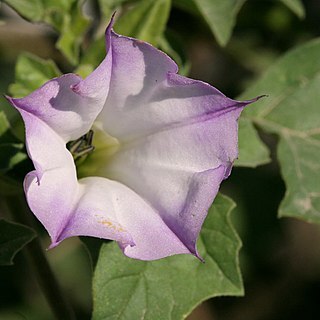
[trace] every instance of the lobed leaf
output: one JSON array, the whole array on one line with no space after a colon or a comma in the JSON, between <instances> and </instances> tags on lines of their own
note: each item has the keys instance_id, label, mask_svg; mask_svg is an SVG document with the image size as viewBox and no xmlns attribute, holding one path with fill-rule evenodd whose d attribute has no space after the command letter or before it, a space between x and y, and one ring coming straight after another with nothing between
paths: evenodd
<instances>
[{"instance_id":1,"label":"lobed leaf","mask_svg":"<svg viewBox=\"0 0 320 320\"><path fill-rule=\"evenodd\" d=\"M244 115L258 126L265 130L279 135L280 139L277 153L281 168L281 172L287 187L285 197L280 206L279 216L291 216L312 222L320 223L320 173L319 169L320 157L320 119L319 114L320 88L320 39L315 39L287 53L274 64L256 84L246 91L242 98L266 92L270 96L256 103L255 107L245 110Z\"/></svg>"},{"instance_id":2,"label":"lobed leaf","mask_svg":"<svg viewBox=\"0 0 320 320\"><path fill-rule=\"evenodd\" d=\"M270 162L269 150L265 145L260 139L257 132L254 127L251 121L244 117L240 117L239 122L239 143L238 141L239 154L238 158L235 162L235 166L250 167L256 167ZM255 108L255 105L253 105L248 108Z\"/></svg>"},{"instance_id":3,"label":"lobed leaf","mask_svg":"<svg viewBox=\"0 0 320 320\"><path fill-rule=\"evenodd\" d=\"M241 243L230 222L230 213L235 205L232 200L222 195L218 195L205 221L198 243L199 251L206 263L202 263L194 257L189 255L178 255L155 261L148 262L129 259L125 257L115 243L104 244L101 249L93 281L94 302L93 320L106 319L183 319L199 304L208 298L220 295L243 295L242 282L238 264L238 254Z\"/></svg>"}]
</instances>

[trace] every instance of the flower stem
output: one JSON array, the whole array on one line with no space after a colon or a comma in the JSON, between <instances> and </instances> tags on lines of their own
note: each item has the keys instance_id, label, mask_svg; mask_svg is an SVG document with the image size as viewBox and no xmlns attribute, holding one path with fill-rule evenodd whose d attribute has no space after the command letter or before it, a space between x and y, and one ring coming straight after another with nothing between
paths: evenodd
<instances>
[{"instance_id":1,"label":"flower stem","mask_svg":"<svg viewBox=\"0 0 320 320\"><path fill-rule=\"evenodd\" d=\"M74 320L75 318L74 312L69 304L66 300L56 277L53 272L47 260L40 242L39 237L35 237L25 248L26 257L33 273L36 277L39 285L56 319L70 320ZM7 202L8 208L15 219L18 222L33 228L34 222L32 219L32 214L27 205L25 199L21 196L16 196L14 197L8 197Z\"/></svg>"}]
</instances>

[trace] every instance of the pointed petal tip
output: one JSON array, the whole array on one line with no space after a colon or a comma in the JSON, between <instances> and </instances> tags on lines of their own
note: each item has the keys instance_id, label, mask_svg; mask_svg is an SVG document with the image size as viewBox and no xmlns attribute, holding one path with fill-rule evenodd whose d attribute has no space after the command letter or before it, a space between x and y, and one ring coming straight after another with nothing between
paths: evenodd
<instances>
[{"instance_id":1,"label":"pointed petal tip","mask_svg":"<svg viewBox=\"0 0 320 320\"><path fill-rule=\"evenodd\" d=\"M200 262L204 264L205 262L204 258L201 257L198 253L197 251L195 254L193 254Z\"/></svg>"},{"instance_id":2,"label":"pointed petal tip","mask_svg":"<svg viewBox=\"0 0 320 320\"><path fill-rule=\"evenodd\" d=\"M268 95L264 94L259 96L258 96L254 98L248 100L238 101L237 100L238 108L239 106L242 110L249 105L256 102L261 99L266 98L264 97L268 97Z\"/></svg>"},{"instance_id":3,"label":"pointed petal tip","mask_svg":"<svg viewBox=\"0 0 320 320\"><path fill-rule=\"evenodd\" d=\"M191 255L192 255L196 258L202 263L206 263L205 262L204 258L201 257L198 251L196 244L193 244L195 245L191 247L193 248L188 248L189 251Z\"/></svg>"},{"instance_id":4,"label":"pointed petal tip","mask_svg":"<svg viewBox=\"0 0 320 320\"><path fill-rule=\"evenodd\" d=\"M114 22L117 11L114 11L110 19L109 25L112 29Z\"/></svg>"},{"instance_id":5,"label":"pointed petal tip","mask_svg":"<svg viewBox=\"0 0 320 320\"><path fill-rule=\"evenodd\" d=\"M115 11L114 11L111 17L108 25L105 32L106 37L108 37L109 36L112 29L115 21L115 17L117 12Z\"/></svg>"},{"instance_id":6,"label":"pointed petal tip","mask_svg":"<svg viewBox=\"0 0 320 320\"><path fill-rule=\"evenodd\" d=\"M254 99L256 101L257 101L263 98L269 97L269 95L267 94L263 94L259 96Z\"/></svg>"},{"instance_id":7,"label":"pointed petal tip","mask_svg":"<svg viewBox=\"0 0 320 320\"><path fill-rule=\"evenodd\" d=\"M267 94L263 94L251 99L242 101L239 103L243 104L248 105L252 103L257 102L257 101L266 97L268 97L268 95Z\"/></svg>"},{"instance_id":8,"label":"pointed petal tip","mask_svg":"<svg viewBox=\"0 0 320 320\"><path fill-rule=\"evenodd\" d=\"M50 245L46 250L48 251L54 248L59 245L61 241L55 241L53 239Z\"/></svg>"},{"instance_id":9,"label":"pointed petal tip","mask_svg":"<svg viewBox=\"0 0 320 320\"><path fill-rule=\"evenodd\" d=\"M3 95L6 100L15 107L17 107L15 103L15 101L16 99L12 97L5 94Z\"/></svg>"},{"instance_id":10,"label":"pointed petal tip","mask_svg":"<svg viewBox=\"0 0 320 320\"><path fill-rule=\"evenodd\" d=\"M193 246L192 244L192 247L187 246L186 248L187 248L189 252L188 254L190 254L194 256L196 258L202 263L206 263L205 262L204 258L202 258L197 249L197 247L195 243Z\"/></svg>"}]
</instances>

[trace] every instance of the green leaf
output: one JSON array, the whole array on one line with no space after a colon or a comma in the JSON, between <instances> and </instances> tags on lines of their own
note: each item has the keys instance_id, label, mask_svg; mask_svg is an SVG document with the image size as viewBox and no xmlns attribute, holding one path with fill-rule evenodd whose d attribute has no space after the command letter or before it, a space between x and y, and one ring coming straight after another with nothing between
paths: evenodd
<instances>
[{"instance_id":1,"label":"green leaf","mask_svg":"<svg viewBox=\"0 0 320 320\"><path fill-rule=\"evenodd\" d=\"M59 48L72 64L77 64L79 59L79 50L84 34L87 29L90 22L87 17L84 16L81 9L83 1L71 0L5 0L5 2L18 12L22 16L31 21L36 22L44 22L54 27L60 35L57 45L58 50Z\"/></svg>"},{"instance_id":2,"label":"green leaf","mask_svg":"<svg viewBox=\"0 0 320 320\"><path fill-rule=\"evenodd\" d=\"M69 10L69 15L64 14L63 21L58 29L61 35L56 45L58 49L62 51L68 59L73 65L77 65L79 61L80 46L82 42L84 34L88 27L90 22L88 18L84 17L82 13L80 1L74 1Z\"/></svg>"},{"instance_id":3,"label":"green leaf","mask_svg":"<svg viewBox=\"0 0 320 320\"><path fill-rule=\"evenodd\" d=\"M270 162L269 151L267 147L263 143L260 139L251 121L244 117L240 117L239 124L239 141L238 146L239 150L239 154L238 158L235 162L235 166L254 167ZM254 108L255 106L253 105L248 108Z\"/></svg>"},{"instance_id":4,"label":"green leaf","mask_svg":"<svg viewBox=\"0 0 320 320\"><path fill-rule=\"evenodd\" d=\"M237 14L242 6L246 0L193 0L209 26L216 38L218 43L223 46L227 44L228 41L231 36L232 30L235 24Z\"/></svg>"},{"instance_id":5,"label":"green leaf","mask_svg":"<svg viewBox=\"0 0 320 320\"><path fill-rule=\"evenodd\" d=\"M304 18L305 16L305 11L304 6L301 0L281 0L282 2L283 3L296 14L299 18Z\"/></svg>"},{"instance_id":6,"label":"green leaf","mask_svg":"<svg viewBox=\"0 0 320 320\"><path fill-rule=\"evenodd\" d=\"M311 222L320 223L320 140L316 141L288 134L283 134L278 145L278 156L279 160L282 165L281 170L287 186L287 190L286 195L280 207L279 212L279 216L290 216L302 219Z\"/></svg>"},{"instance_id":7,"label":"green leaf","mask_svg":"<svg viewBox=\"0 0 320 320\"><path fill-rule=\"evenodd\" d=\"M140 0L132 5L128 10L124 12L116 22L114 29L120 34L137 38L157 46L164 31L169 17L171 6L171 0L159 0L155 1L151 0Z\"/></svg>"},{"instance_id":8,"label":"green leaf","mask_svg":"<svg viewBox=\"0 0 320 320\"><path fill-rule=\"evenodd\" d=\"M196 14L200 15L199 9L198 8L194 1L186 0L173 0L173 6L174 6L192 14Z\"/></svg>"},{"instance_id":9,"label":"green leaf","mask_svg":"<svg viewBox=\"0 0 320 320\"><path fill-rule=\"evenodd\" d=\"M47 81L52 78L60 76L61 74L54 62L51 60L44 60L37 57L31 54L24 53L20 55L16 64L15 73L15 83L9 86L9 92L15 97L23 97L27 95L42 85Z\"/></svg>"},{"instance_id":10,"label":"green leaf","mask_svg":"<svg viewBox=\"0 0 320 320\"><path fill-rule=\"evenodd\" d=\"M102 0L98 0L99 5L102 17L102 20L108 21L114 12L119 12L117 11L121 10L121 5L129 1L127 0L107 0L109 1Z\"/></svg>"},{"instance_id":11,"label":"green leaf","mask_svg":"<svg viewBox=\"0 0 320 320\"><path fill-rule=\"evenodd\" d=\"M16 180L12 178L7 176L0 173L0 195L7 196L11 196L20 194L24 194L23 193L22 183L21 183Z\"/></svg>"},{"instance_id":12,"label":"green leaf","mask_svg":"<svg viewBox=\"0 0 320 320\"><path fill-rule=\"evenodd\" d=\"M3 111L0 111L0 143L3 143L7 141L12 141L12 139L11 135L9 135L8 131L10 127L10 125Z\"/></svg>"},{"instance_id":13,"label":"green leaf","mask_svg":"<svg viewBox=\"0 0 320 320\"><path fill-rule=\"evenodd\" d=\"M105 240L97 238L81 236L80 239L82 242L89 256L89 257L91 264L92 270L94 270L97 263L99 257L99 253L102 245L104 244L102 243L106 243L110 242L109 240Z\"/></svg>"},{"instance_id":14,"label":"green leaf","mask_svg":"<svg viewBox=\"0 0 320 320\"><path fill-rule=\"evenodd\" d=\"M117 10L116 18L116 22L114 27L115 31L121 34L137 38L146 41L155 45L163 44L163 33L169 16L171 3L171 0L160 0L156 1L150 0L131 1L125 0L115 0L107 1L99 0L102 16L102 21L108 21L113 13ZM104 58L106 53L105 44L105 36L103 35L94 40L87 49L85 54L80 61L80 65L76 71L78 73L82 76L88 75ZM126 2L125 9L120 8Z\"/></svg>"},{"instance_id":15,"label":"green leaf","mask_svg":"<svg viewBox=\"0 0 320 320\"><path fill-rule=\"evenodd\" d=\"M106 53L106 44L105 37L103 34L103 36L93 41L87 49L86 54L82 56L78 70L82 71L91 69L93 71L105 57Z\"/></svg>"},{"instance_id":16,"label":"green leaf","mask_svg":"<svg viewBox=\"0 0 320 320\"><path fill-rule=\"evenodd\" d=\"M13 265L13 259L18 252L28 243L36 236L35 232L30 228L23 225L7 221L3 219L0 219L0 265Z\"/></svg>"},{"instance_id":17,"label":"green leaf","mask_svg":"<svg viewBox=\"0 0 320 320\"><path fill-rule=\"evenodd\" d=\"M179 68L179 74L182 75L187 76L190 70L191 64L185 54L186 51L183 46L182 41L182 40L175 36L170 34L171 33L167 33L166 37L162 36L159 42L159 45L160 49L167 53L177 64Z\"/></svg>"},{"instance_id":18,"label":"green leaf","mask_svg":"<svg viewBox=\"0 0 320 320\"><path fill-rule=\"evenodd\" d=\"M27 156L23 150L23 143L17 144L11 144L7 143L9 144L0 144L0 173L5 173L5 172L10 170L16 165L27 158Z\"/></svg>"},{"instance_id":19,"label":"green leaf","mask_svg":"<svg viewBox=\"0 0 320 320\"><path fill-rule=\"evenodd\" d=\"M319 115L320 87L320 39L315 39L291 51L277 61L255 85L245 92L242 98L253 96L266 92L270 97L260 100L251 108L247 108L244 112L244 116L263 129L281 136L277 152L281 168L281 172L287 188L285 197L280 206L279 216L291 216L314 222L320 223L320 143L320 119Z\"/></svg>"},{"instance_id":20,"label":"green leaf","mask_svg":"<svg viewBox=\"0 0 320 320\"><path fill-rule=\"evenodd\" d=\"M10 129L10 125L4 113L5 112L0 111L0 190L0 194L13 194L21 192L21 185L16 181L7 175L7 173L14 169L18 164L27 159L27 155L24 151L24 144L19 141L12 133Z\"/></svg>"},{"instance_id":21,"label":"green leaf","mask_svg":"<svg viewBox=\"0 0 320 320\"><path fill-rule=\"evenodd\" d=\"M15 10L22 16L31 21L40 21L44 10L43 5L41 0L4 0L4 2L5 2Z\"/></svg>"},{"instance_id":22,"label":"green leaf","mask_svg":"<svg viewBox=\"0 0 320 320\"><path fill-rule=\"evenodd\" d=\"M192 255L178 255L155 261L147 262L126 258L115 243L104 244L101 250L93 281L94 299L93 320L105 319L153 319L184 319L195 307L208 298L223 295L243 295L243 289L238 264L238 254L240 246L240 241L231 224L229 215L234 206L233 201L223 195L218 195L204 224L198 243L199 252L205 260L203 264Z\"/></svg>"}]
</instances>

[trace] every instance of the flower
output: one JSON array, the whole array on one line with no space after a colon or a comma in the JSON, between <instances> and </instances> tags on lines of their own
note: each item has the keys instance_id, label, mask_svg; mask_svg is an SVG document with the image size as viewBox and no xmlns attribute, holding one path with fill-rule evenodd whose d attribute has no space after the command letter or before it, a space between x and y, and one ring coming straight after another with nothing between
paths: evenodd
<instances>
[{"instance_id":1,"label":"flower","mask_svg":"<svg viewBox=\"0 0 320 320\"><path fill-rule=\"evenodd\" d=\"M237 156L237 120L244 107L257 99L241 102L230 99L208 84L177 75L177 65L168 56L145 42L118 35L112 31L112 19L106 31L106 58L85 80L74 74L67 74L49 81L26 97L17 99L7 97L9 101L20 113L25 124L27 151L36 169L25 176L24 188L28 204L32 211L48 231L52 241L51 248L57 245L66 238L81 235L116 240L127 256L144 260L153 260L175 254L190 253L197 256L196 241L208 210L217 193L222 180L228 177L233 163ZM91 128L94 132L93 142L96 148L85 162L82 174L87 176L78 180L74 158L66 146L69 141L74 141L88 133ZM79 139L70 149L80 144Z\"/></svg>"}]
</instances>

